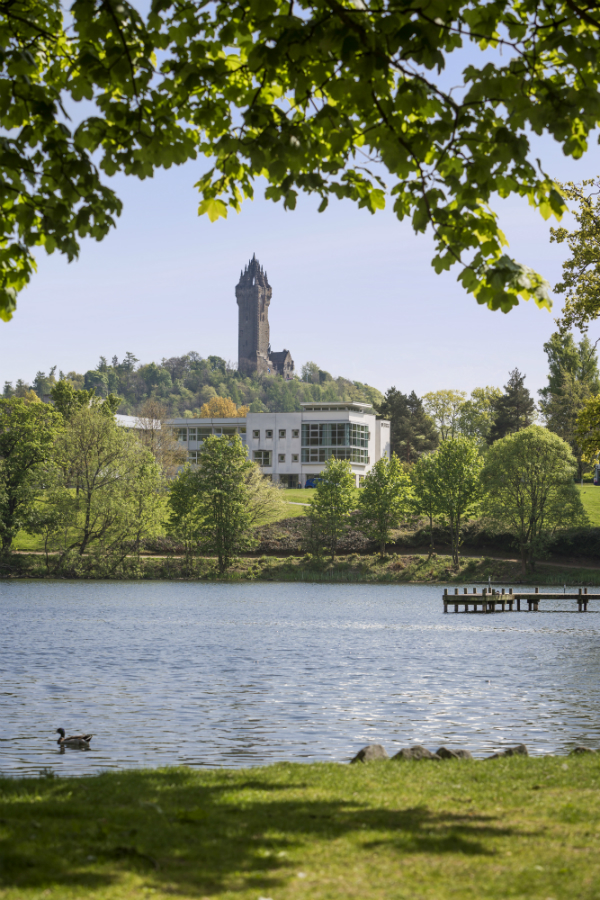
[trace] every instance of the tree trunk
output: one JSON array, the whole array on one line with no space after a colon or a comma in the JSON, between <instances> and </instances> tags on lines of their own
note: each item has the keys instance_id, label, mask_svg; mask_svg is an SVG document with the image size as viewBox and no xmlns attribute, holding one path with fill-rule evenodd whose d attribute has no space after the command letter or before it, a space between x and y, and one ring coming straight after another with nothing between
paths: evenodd
<instances>
[{"instance_id":1,"label":"tree trunk","mask_svg":"<svg viewBox=\"0 0 600 900\"><path fill-rule=\"evenodd\" d=\"M428 561L430 559L435 551L433 536L433 516L431 515L429 516L430 528L430 548L429 552Z\"/></svg>"}]
</instances>

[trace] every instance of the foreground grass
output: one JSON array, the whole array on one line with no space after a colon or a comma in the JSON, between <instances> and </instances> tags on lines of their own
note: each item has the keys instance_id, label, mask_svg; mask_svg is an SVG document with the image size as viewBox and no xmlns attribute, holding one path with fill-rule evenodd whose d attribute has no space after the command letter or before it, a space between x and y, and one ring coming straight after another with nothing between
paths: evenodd
<instances>
[{"instance_id":1,"label":"foreground grass","mask_svg":"<svg viewBox=\"0 0 600 900\"><path fill-rule=\"evenodd\" d=\"M453 565L451 557L437 554L433 556L392 554L382 561L377 555L354 554L337 557L333 564L327 559L310 556L278 556L245 557L237 559L223 576L219 575L215 558L198 558L187 564L184 558L172 556L129 558L113 569L99 561L91 572L85 559L81 563L81 569L57 573L52 570L53 558L48 571L43 555L19 554L3 561L0 573L3 577L23 578L54 577L151 580L158 579L174 580L307 582L312 583L427 584L450 584L463 585L489 583L517 587L521 584L556 585L600 585L600 569L562 567L548 563L540 563L534 576L523 576L520 563L514 560L483 557L463 557L458 567Z\"/></svg>"},{"instance_id":2,"label":"foreground grass","mask_svg":"<svg viewBox=\"0 0 600 900\"><path fill-rule=\"evenodd\" d=\"M578 488L581 493L582 502L590 522L591 526L600 526L600 486L587 485L579 485Z\"/></svg>"},{"instance_id":3,"label":"foreground grass","mask_svg":"<svg viewBox=\"0 0 600 900\"><path fill-rule=\"evenodd\" d=\"M513 758L490 761L408 762L387 761L358 766L281 764L247 770L195 770L182 768L114 773L75 779L0 780L0 897L4 900L83 898L106 900L167 897L306 900L391 900L503 900L510 897L531 900L596 900L600 892L600 759L591 755L566 758Z\"/></svg>"}]
</instances>

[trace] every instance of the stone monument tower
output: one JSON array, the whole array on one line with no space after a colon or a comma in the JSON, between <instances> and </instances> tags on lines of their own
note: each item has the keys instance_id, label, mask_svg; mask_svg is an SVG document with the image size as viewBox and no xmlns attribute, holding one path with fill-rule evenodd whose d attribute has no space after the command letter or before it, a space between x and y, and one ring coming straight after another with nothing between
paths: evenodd
<instances>
[{"instance_id":1,"label":"stone monument tower","mask_svg":"<svg viewBox=\"0 0 600 900\"><path fill-rule=\"evenodd\" d=\"M270 331L268 317L268 310L272 295L272 289L268 281L267 275L254 255L241 274L236 290L236 297L239 309L238 360L238 369L246 374L257 373L262 375L271 374L279 374L288 379L292 377L294 370L294 363L288 350L272 353L270 346Z\"/></svg>"}]
</instances>

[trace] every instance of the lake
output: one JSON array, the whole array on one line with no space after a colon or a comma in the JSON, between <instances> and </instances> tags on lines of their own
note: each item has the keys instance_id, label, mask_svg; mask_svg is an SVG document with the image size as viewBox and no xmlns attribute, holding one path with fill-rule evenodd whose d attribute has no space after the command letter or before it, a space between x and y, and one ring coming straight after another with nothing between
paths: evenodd
<instances>
[{"instance_id":1,"label":"lake","mask_svg":"<svg viewBox=\"0 0 600 900\"><path fill-rule=\"evenodd\" d=\"M409 745L465 747L480 756L513 743L525 742L533 754L564 753L578 743L600 746L600 610L578 615L571 601L542 602L543 612L486 615L442 614L441 587L254 583L247 584L0 581L0 717L0 774L36 774L49 767L59 774L89 774L109 769L174 765L245 767L279 761L346 761L366 743L382 743L390 754ZM94 734L91 751L58 751L55 731L60 725L69 732L88 731Z\"/></svg>"}]
</instances>

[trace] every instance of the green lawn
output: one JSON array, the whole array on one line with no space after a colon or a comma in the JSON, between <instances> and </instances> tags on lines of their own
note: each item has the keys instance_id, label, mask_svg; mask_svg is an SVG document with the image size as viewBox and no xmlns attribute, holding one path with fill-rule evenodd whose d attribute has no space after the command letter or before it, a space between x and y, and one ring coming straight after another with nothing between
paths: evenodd
<instances>
[{"instance_id":1,"label":"green lawn","mask_svg":"<svg viewBox=\"0 0 600 900\"><path fill-rule=\"evenodd\" d=\"M386 761L354 766L334 764L283 764L245 770L173 768L151 771L110 772L97 777L0 780L0 897L4 900L111 900L189 898L208 900L463 900L595 900L600 894L600 761L597 755L564 758L512 758L489 761L406 762Z\"/></svg>"},{"instance_id":2,"label":"green lawn","mask_svg":"<svg viewBox=\"0 0 600 900\"><path fill-rule=\"evenodd\" d=\"M586 484L578 487L581 492L583 505L588 515L591 525L596 526L600 526L600 486Z\"/></svg>"}]
</instances>

